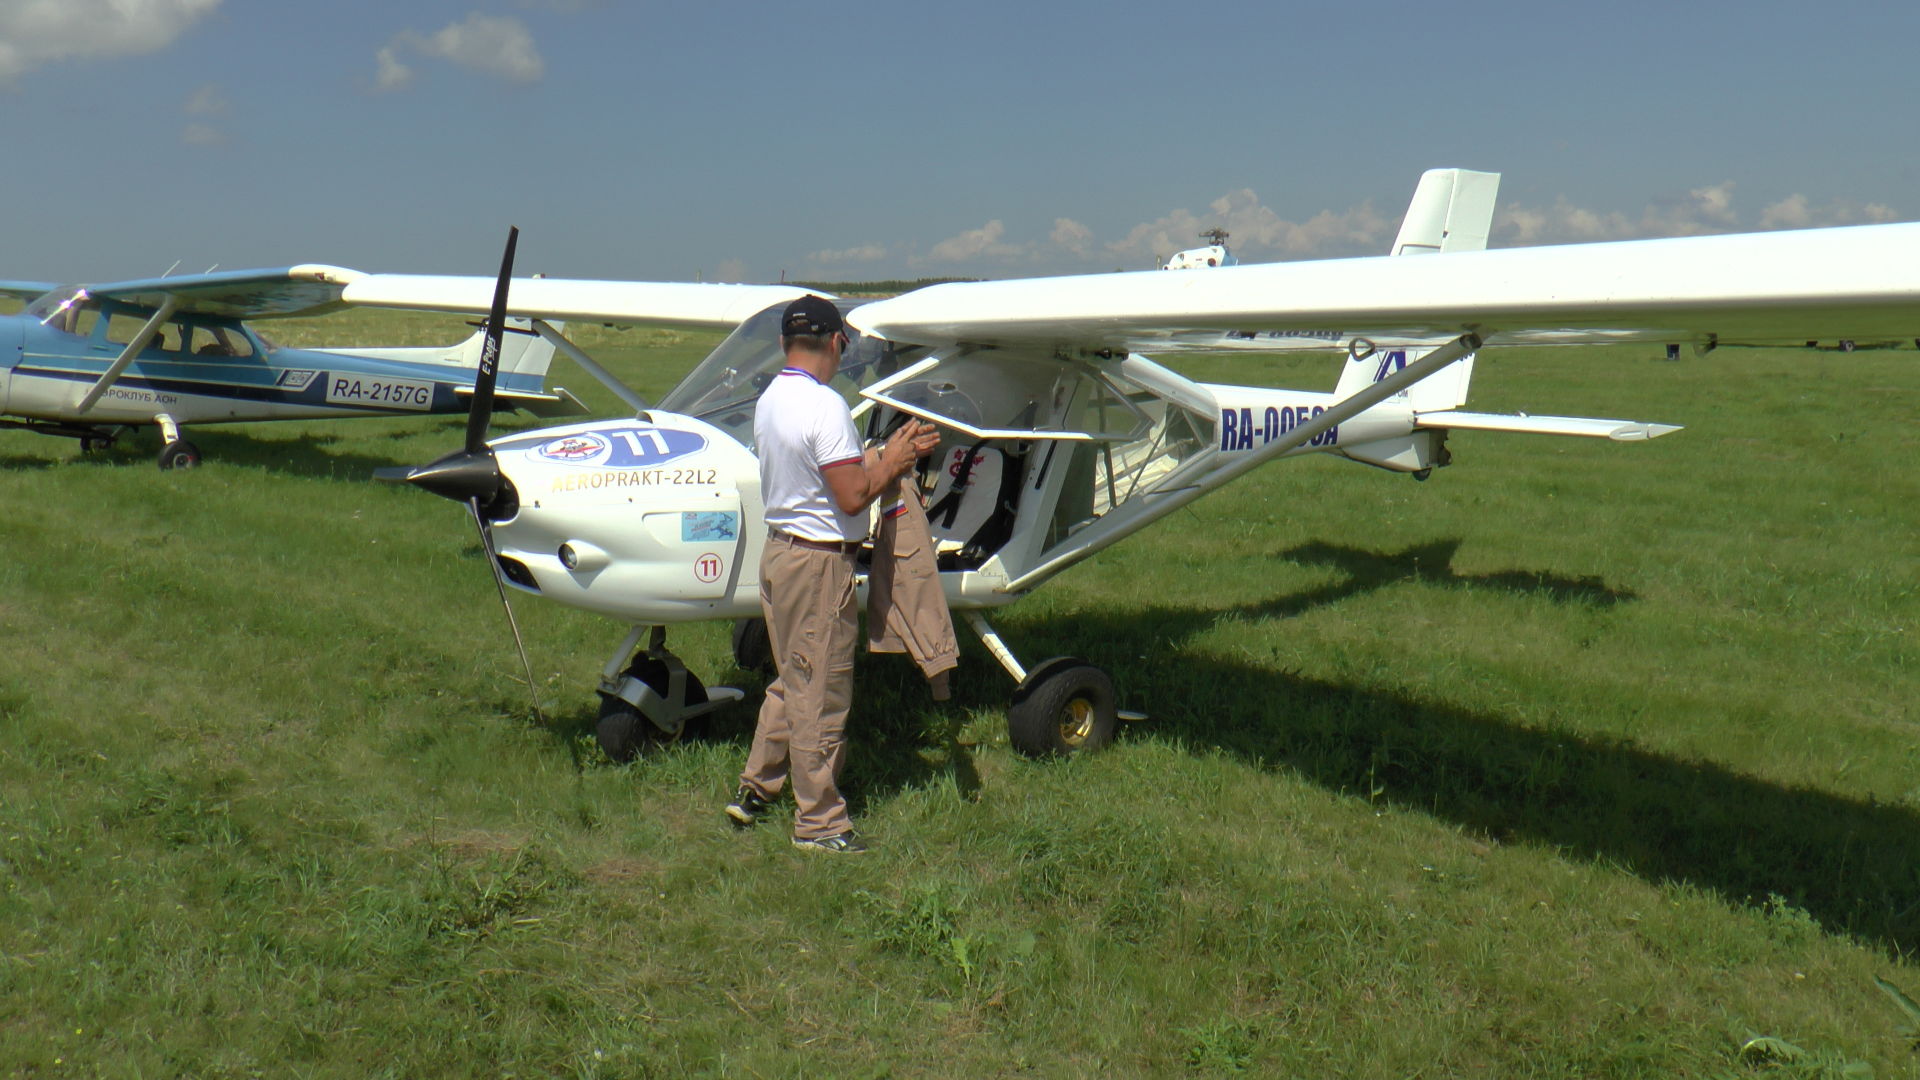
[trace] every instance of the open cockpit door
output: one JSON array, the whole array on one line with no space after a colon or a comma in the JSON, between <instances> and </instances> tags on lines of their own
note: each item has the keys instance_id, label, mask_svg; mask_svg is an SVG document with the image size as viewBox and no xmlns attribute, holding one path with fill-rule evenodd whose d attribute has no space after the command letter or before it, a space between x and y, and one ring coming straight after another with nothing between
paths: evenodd
<instances>
[{"instance_id":1,"label":"open cockpit door","mask_svg":"<svg viewBox=\"0 0 1920 1080\"><path fill-rule=\"evenodd\" d=\"M1068 544L1080 528L1159 491L1188 459L1212 445L1214 404L1206 389L1142 357L1080 358L1034 351L961 348L917 361L861 390L861 414L882 407L936 423L943 433L928 491L930 524L941 543L943 568L974 569L997 557L1008 576Z\"/></svg>"}]
</instances>

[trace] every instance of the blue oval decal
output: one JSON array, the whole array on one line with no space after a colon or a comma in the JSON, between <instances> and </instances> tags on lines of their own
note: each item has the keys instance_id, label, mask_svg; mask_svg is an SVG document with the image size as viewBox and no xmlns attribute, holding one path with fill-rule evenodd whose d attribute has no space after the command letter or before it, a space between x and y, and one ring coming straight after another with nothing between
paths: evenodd
<instances>
[{"instance_id":1,"label":"blue oval decal","mask_svg":"<svg viewBox=\"0 0 1920 1080\"><path fill-rule=\"evenodd\" d=\"M629 424L599 428L541 440L516 441L497 449L528 448L528 457L552 463L605 468L651 468L700 452L708 446L706 436L695 432Z\"/></svg>"}]
</instances>

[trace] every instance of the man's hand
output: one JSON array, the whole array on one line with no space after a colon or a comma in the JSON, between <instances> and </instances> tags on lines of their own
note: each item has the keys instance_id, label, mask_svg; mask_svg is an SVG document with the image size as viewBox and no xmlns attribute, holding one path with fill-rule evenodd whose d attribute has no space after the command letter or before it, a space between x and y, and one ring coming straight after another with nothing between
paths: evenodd
<instances>
[{"instance_id":1,"label":"man's hand","mask_svg":"<svg viewBox=\"0 0 1920 1080\"><path fill-rule=\"evenodd\" d=\"M930 453L938 446L940 439L937 427L916 418L911 418L890 436L882 452L885 470L890 478L896 478L911 469L918 459Z\"/></svg>"},{"instance_id":2,"label":"man's hand","mask_svg":"<svg viewBox=\"0 0 1920 1080\"><path fill-rule=\"evenodd\" d=\"M889 437L885 444L877 450L869 449L857 468L852 464L825 470L824 475L834 500L842 512L851 515L860 513L878 496L914 466L915 461L937 448L940 438L937 426L915 419L910 419Z\"/></svg>"}]
</instances>

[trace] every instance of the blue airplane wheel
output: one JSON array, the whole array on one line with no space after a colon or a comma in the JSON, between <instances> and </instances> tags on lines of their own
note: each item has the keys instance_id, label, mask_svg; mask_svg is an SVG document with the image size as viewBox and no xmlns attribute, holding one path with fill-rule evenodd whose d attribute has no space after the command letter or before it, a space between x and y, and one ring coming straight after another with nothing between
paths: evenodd
<instances>
[{"instance_id":1,"label":"blue airplane wheel","mask_svg":"<svg viewBox=\"0 0 1920 1080\"><path fill-rule=\"evenodd\" d=\"M1112 741L1118 725L1117 701L1110 677L1103 670L1075 657L1051 658L1033 669L1015 692L1008 714L1009 739L1016 750L1033 757L1056 757L1099 750Z\"/></svg>"},{"instance_id":2,"label":"blue airplane wheel","mask_svg":"<svg viewBox=\"0 0 1920 1080\"><path fill-rule=\"evenodd\" d=\"M158 465L161 470L185 469L200 466L201 456L198 448L185 440L177 440L166 445L159 454Z\"/></svg>"}]
</instances>

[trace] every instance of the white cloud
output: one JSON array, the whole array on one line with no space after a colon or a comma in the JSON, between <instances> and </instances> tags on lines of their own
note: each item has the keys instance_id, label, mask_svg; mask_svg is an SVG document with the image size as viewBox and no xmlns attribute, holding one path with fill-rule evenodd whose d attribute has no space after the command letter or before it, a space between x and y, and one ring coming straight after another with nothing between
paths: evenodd
<instances>
[{"instance_id":1,"label":"white cloud","mask_svg":"<svg viewBox=\"0 0 1920 1080\"><path fill-rule=\"evenodd\" d=\"M376 53L375 91L398 90L412 83L413 69L401 59L402 50L445 61L474 72L521 84L537 83L544 75L544 61L525 25L516 18L473 13L426 36L410 30L400 32Z\"/></svg>"},{"instance_id":2,"label":"white cloud","mask_svg":"<svg viewBox=\"0 0 1920 1080\"><path fill-rule=\"evenodd\" d=\"M189 124L182 130L181 140L188 145L205 147L225 145L230 141L230 137L223 131L209 124L195 122Z\"/></svg>"},{"instance_id":3,"label":"white cloud","mask_svg":"<svg viewBox=\"0 0 1920 1080\"><path fill-rule=\"evenodd\" d=\"M933 245L927 259L954 262L961 262L982 258L1006 260L1021 257L1027 253L1028 248L1003 241L1005 226L1001 220L994 219L978 229L968 230Z\"/></svg>"},{"instance_id":4,"label":"white cloud","mask_svg":"<svg viewBox=\"0 0 1920 1080\"><path fill-rule=\"evenodd\" d=\"M1547 208L1517 206L1505 208L1496 214L1493 239L1504 244L1518 245L1621 240L1727 233L1753 227L1763 230L1890 222L1899 219L1894 209L1883 204L1857 205L1838 200L1816 207L1802 194L1791 195L1762 209L1754 226L1744 222L1733 201L1733 180L1691 190L1685 197L1658 200L1635 214L1577 207L1562 196Z\"/></svg>"},{"instance_id":5,"label":"white cloud","mask_svg":"<svg viewBox=\"0 0 1920 1080\"><path fill-rule=\"evenodd\" d=\"M1056 247L1077 255L1085 255L1092 242L1093 236L1091 229L1083 224L1068 218L1057 218L1049 237L1050 242Z\"/></svg>"},{"instance_id":6,"label":"white cloud","mask_svg":"<svg viewBox=\"0 0 1920 1080\"><path fill-rule=\"evenodd\" d=\"M1763 209L1759 221L1761 229L1792 229L1842 225L1888 223L1899 220L1897 213L1888 205L1873 203L1860 206L1836 200L1821 206L1813 206L1804 194L1795 193Z\"/></svg>"},{"instance_id":7,"label":"white cloud","mask_svg":"<svg viewBox=\"0 0 1920 1080\"><path fill-rule=\"evenodd\" d=\"M887 256L886 246L871 243L842 249L827 249L810 253L807 257L808 261L819 264L833 264L877 261Z\"/></svg>"},{"instance_id":8,"label":"white cloud","mask_svg":"<svg viewBox=\"0 0 1920 1080\"><path fill-rule=\"evenodd\" d=\"M0 25L5 27L5 37L0 39L0 80L9 80L45 64L76 58L134 55L163 50L194 23L214 11L222 0L0 0Z\"/></svg>"},{"instance_id":9,"label":"white cloud","mask_svg":"<svg viewBox=\"0 0 1920 1080\"><path fill-rule=\"evenodd\" d=\"M190 115L223 115L230 111L231 106L216 84L208 83L195 90L183 106L183 110Z\"/></svg>"},{"instance_id":10,"label":"white cloud","mask_svg":"<svg viewBox=\"0 0 1920 1080\"><path fill-rule=\"evenodd\" d=\"M411 82L413 75L412 68L399 60L395 46L390 45L380 49L376 54L377 70L374 89L379 92L391 91L401 89Z\"/></svg>"},{"instance_id":11,"label":"white cloud","mask_svg":"<svg viewBox=\"0 0 1920 1080\"><path fill-rule=\"evenodd\" d=\"M226 131L213 122L213 118L223 116L231 111L231 104L216 84L208 83L196 89L182 105L182 111L189 116L203 118L188 123L182 130L181 140L188 145L205 147L223 145L231 141Z\"/></svg>"},{"instance_id":12,"label":"white cloud","mask_svg":"<svg viewBox=\"0 0 1920 1080\"><path fill-rule=\"evenodd\" d=\"M1123 239L1106 245L1107 251L1119 258L1145 262L1202 244L1201 231L1216 227L1227 229L1233 250L1247 261L1265 261L1280 258L1384 252L1397 225L1377 212L1369 201L1343 211L1323 210L1302 222L1286 220L1262 204L1252 189L1238 189L1210 202L1207 215L1197 215L1186 209L1175 210L1157 220L1134 226Z\"/></svg>"}]
</instances>

